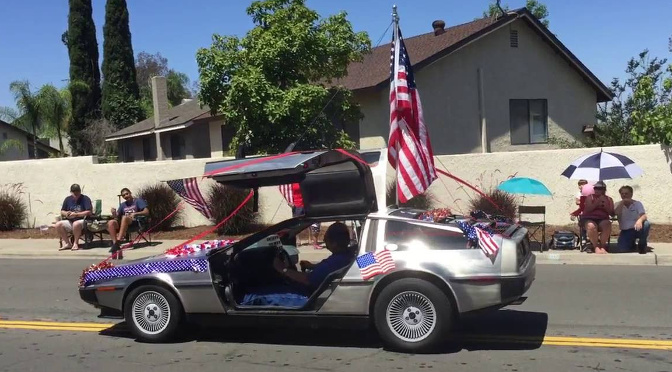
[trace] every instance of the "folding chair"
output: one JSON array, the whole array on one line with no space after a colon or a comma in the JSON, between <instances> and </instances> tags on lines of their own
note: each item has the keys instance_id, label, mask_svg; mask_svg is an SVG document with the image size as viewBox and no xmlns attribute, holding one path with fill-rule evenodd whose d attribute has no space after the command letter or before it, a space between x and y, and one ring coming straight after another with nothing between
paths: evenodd
<instances>
[{"instance_id":1,"label":"folding chair","mask_svg":"<svg viewBox=\"0 0 672 372\"><path fill-rule=\"evenodd\" d=\"M84 240L84 249L88 249L90 242L91 244L96 236L102 241L103 240L102 235L107 232L106 228L101 230L95 231L89 227L96 222L101 220L102 205L102 201L99 199L94 202L93 216L84 217L84 224L82 234L80 240ZM68 232L69 239L71 244L74 244L74 236L72 232ZM59 248L62 248L63 245L61 240L59 238Z\"/></svg>"},{"instance_id":2,"label":"folding chair","mask_svg":"<svg viewBox=\"0 0 672 372\"><path fill-rule=\"evenodd\" d=\"M586 252L590 251L589 246L593 246L589 240L587 235L587 231L585 228L583 223L581 223L581 218L578 219L579 231L579 246L580 252ZM611 236L618 236L613 233L614 230L612 225L612 232L608 238L607 244L607 248L609 248L611 244ZM617 217L611 217L610 220L611 223L619 221ZM598 229L598 237L599 235L599 227Z\"/></svg>"},{"instance_id":3,"label":"folding chair","mask_svg":"<svg viewBox=\"0 0 672 372\"><path fill-rule=\"evenodd\" d=\"M137 224L131 224L127 230L124 239L129 242L131 242L131 234L136 232L137 236L141 236L144 241L149 244L151 243L151 233L144 234L149 230L151 221L149 216L138 216L134 218ZM119 204L121 204L122 196L119 194L118 196Z\"/></svg>"},{"instance_id":4,"label":"folding chair","mask_svg":"<svg viewBox=\"0 0 672 372\"><path fill-rule=\"evenodd\" d=\"M545 206L518 206L518 216L519 224L525 227L529 230L529 235L530 239L540 244L540 252L543 252L547 244L546 239L546 235ZM542 215L542 221L523 221L521 217L523 214L528 215ZM534 235L541 229L541 242Z\"/></svg>"}]
</instances>

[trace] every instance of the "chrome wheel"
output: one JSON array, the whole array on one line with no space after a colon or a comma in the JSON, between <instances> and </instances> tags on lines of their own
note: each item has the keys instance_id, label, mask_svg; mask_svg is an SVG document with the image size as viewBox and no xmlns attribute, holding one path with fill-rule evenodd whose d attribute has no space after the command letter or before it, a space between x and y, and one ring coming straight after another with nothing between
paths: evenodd
<instances>
[{"instance_id":1,"label":"chrome wheel","mask_svg":"<svg viewBox=\"0 0 672 372\"><path fill-rule=\"evenodd\" d=\"M436 311L433 303L426 296L421 293L413 291L406 291L398 294L391 299L387 307L386 314L386 318L388 326L395 336L404 341L409 342L418 342L423 340L431 334L436 325Z\"/></svg>"},{"instance_id":2,"label":"chrome wheel","mask_svg":"<svg viewBox=\"0 0 672 372\"><path fill-rule=\"evenodd\" d=\"M148 334L157 334L162 332L168 327L171 317L171 310L167 299L160 293L153 291L146 291L138 295L135 299L132 306L132 315L133 321L137 328Z\"/></svg>"}]
</instances>

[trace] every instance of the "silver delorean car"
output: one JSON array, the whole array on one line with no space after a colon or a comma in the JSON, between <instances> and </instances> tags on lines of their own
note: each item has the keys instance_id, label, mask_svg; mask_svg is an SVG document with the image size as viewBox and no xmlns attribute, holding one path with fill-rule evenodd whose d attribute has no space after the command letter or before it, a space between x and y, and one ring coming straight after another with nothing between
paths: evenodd
<instances>
[{"instance_id":1,"label":"silver delorean car","mask_svg":"<svg viewBox=\"0 0 672 372\"><path fill-rule=\"evenodd\" d=\"M206 164L205 173L219 183L246 189L299 183L305 206L304 215L286 220L235 242L206 249L193 250L180 255L166 254L116 264L112 267L82 273L80 280L80 298L101 310L101 315L123 318L139 340L162 343L172 338L184 322L219 326L249 324L254 326L275 324L318 327L340 325L374 326L386 347L405 352L419 352L438 345L463 315L480 310L495 310L518 301L526 292L535 278L535 257L530 250L528 232L524 227L514 224L503 233L492 237L499 249L495 257L487 256L462 228L473 221L454 215L439 223L418 218L425 211L385 206L387 158L385 149L365 152L326 150L212 162ZM337 220L352 226L351 262L347 267L330 273L302 306L259 306L243 305L242 300L252 287L277 282L279 273L272 267L275 257L279 255L296 271L297 256L296 235L316 223L328 224Z\"/></svg>"}]
</instances>

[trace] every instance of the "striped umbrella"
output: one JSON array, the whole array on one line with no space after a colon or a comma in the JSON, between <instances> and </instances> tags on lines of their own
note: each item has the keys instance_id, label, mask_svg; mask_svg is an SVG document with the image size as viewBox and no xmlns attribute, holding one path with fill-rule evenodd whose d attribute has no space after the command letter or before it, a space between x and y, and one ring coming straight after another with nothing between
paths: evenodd
<instances>
[{"instance_id":1,"label":"striped umbrella","mask_svg":"<svg viewBox=\"0 0 672 372\"><path fill-rule=\"evenodd\" d=\"M639 176L643 173L642 169L629 158L624 155L601 151L599 152L583 156L575 160L562 174L564 176L570 179L584 179L594 181L599 181L615 179L630 179Z\"/></svg>"}]
</instances>

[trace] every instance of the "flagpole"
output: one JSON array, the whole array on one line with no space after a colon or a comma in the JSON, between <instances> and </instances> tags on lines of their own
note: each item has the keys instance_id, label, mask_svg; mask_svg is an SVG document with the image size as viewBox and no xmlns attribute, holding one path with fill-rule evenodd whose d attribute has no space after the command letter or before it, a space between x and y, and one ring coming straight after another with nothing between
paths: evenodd
<instances>
[{"instance_id":1,"label":"flagpole","mask_svg":"<svg viewBox=\"0 0 672 372\"><path fill-rule=\"evenodd\" d=\"M393 38L395 45L394 73L393 78L395 82L398 75L397 66L398 68L398 59L399 51L396 46L396 42L398 38L399 17L397 11L397 7L394 3L392 14L394 26L393 31ZM394 180L395 184L395 204L398 209L399 206L399 185L398 181L399 173L399 160L400 156L399 151L400 149L399 140L397 140L395 146L396 153L395 176Z\"/></svg>"}]
</instances>

